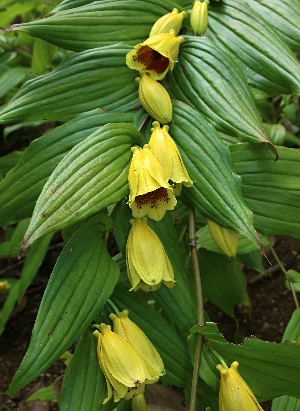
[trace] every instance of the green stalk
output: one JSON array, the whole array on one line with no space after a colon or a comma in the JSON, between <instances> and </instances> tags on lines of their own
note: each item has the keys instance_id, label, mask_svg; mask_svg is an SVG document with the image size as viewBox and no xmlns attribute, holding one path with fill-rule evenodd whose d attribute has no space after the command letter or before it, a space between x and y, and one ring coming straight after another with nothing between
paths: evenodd
<instances>
[{"instance_id":1,"label":"green stalk","mask_svg":"<svg viewBox=\"0 0 300 411\"><path fill-rule=\"evenodd\" d=\"M199 264L197 250L197 246L195 224L195 213L193 207L189 207L189 243L191 250L191 255L193 266L194 275L195 281L196 292L197 306L197 313L198 325L203 326L205 325L203 303L202 289ZM196 411L197 387L198 383L200 366L201 358L201 354L203 342L203 335L198 333L195 354L193 374L191 392L190 411Z\"/></svg>"}]
</instances>

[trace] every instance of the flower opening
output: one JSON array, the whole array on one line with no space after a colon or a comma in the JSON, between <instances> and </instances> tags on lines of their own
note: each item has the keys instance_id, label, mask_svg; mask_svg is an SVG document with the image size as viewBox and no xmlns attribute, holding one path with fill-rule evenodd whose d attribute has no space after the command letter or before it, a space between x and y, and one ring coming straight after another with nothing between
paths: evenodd
<instances>
[{"instance_id":1,"label":"flower opening","mask_svg":"<svg viewBox=\"0 0 300 411\"><path fill-rule=\"evenodd\" d=\"M154 35L142 43L135 46L126 56L126 63L129 68L138 70L141 75L148 73L147 74L155 80L160 80L164 78L169 69L173 71L174 63L178 59L179 48L180 44L185 40L181 37L175 37L175 30L170 30L170 33L162 33Z\"/></svg>"},{"instance_id":2,"label":"flower opening","mask_svg":"<svg viewBox=\"0 0 300 411\"><path fill-rule=\"evenodd\" d=\"M219 396L219 407L220 411L263 411L262 407L261 407L250 388L244 380L239 373L237 369L239 364L237 361L233 361L230 368L226 368L219 364L216 368L220 371L221 375L220 389Z\"/></svg>"},{"instance_id":3,"label":"flower opening","mask_svg":"<svg viewBox=\"0 0 300 411\"><path fill-rule=\"evenodd\" d=\"M144 218L131 220L132 227L127 240L126 249L126 261L128 276L132 286L131 290L137 291L139 288L146 292L150 291L154 291L160 287L162 282L169 288L174 287L174 275L172 267L161 242L155 233L147 224L147 219L145 216Z\"/></svg>"}]
</instances>

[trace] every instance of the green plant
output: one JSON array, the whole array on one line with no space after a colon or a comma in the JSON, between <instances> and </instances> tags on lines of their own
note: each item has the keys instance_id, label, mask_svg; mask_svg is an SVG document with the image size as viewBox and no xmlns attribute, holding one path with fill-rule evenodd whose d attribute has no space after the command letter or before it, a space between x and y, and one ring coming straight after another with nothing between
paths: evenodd
<instances>
[{"instance_id":1,"label":"green plant","mask_svg":"<svg viewBox=\"0 0 300 411\"><path fill-rule=\"evenodd\" d=\"M37 50L33 55L31 67L38 67L39 58L52 64L36 69L37 76L26 81L0 112L0 124L34 121L64 122L31 143L25 151L17 154L10 167L3 161L0 165L4 177L0 184L0 225L5 226L19 223L4 243L2 256L17 255L23 237L21 251L27 257L20 281L12 285L1 313L1 332L15 303L23 294L42 262L53 233L62 230L65 246L52 272L38 314L29 348L9 390L11 395L41 374L75 342L81 337L65 374L61 396L60 410L113 410L116 405L111 401L101 406L107 395L105 380L96 359L96 343L89 325L108 321L108 298L120 309L127 308L132 318L148 336L159 351L167 370L161 381L183 388L187 398L191 398L191 410L218 409L219 373L215 367L220 361L240 363L239 370L260 402L280 396L274 403L274 410L292 410L299 397L300 362L299 329L299 309L295 309L281 345L252 338L241 344L229 344L218 331L216 324L204 318L203 297L211 300L232 317L235 304L250 304L240 263L245 261L256 270L263 271L261 253L269 235L283 234L300 238L299 200L300 184L299 151L285 145L299 143L299 122L294 114L299 106L299 63L292 51L299 50L297 17L300 11L298 1L223 0L210 2L207 37L193 36L187 15L181 30L184 40L180 46L178 61L161 83L172 98L173 119L167 124L194 186L183 188L176 208L159 221L148 220L149 226L159 238L172 265L176 283L172 290L163 286L150 295L131 291L126 274L126 246L132 215L126 200L129 194L128 176L133 146L142 146L150 140L152 120L141 106L138 96L137 73L126 66L126 55L137 44L147 38L154 22L174 9L191 12L191 1L133 0L112 1L64 0L45 17L11 26L6 32L3 42L15 41L13 33L25 33L35 39ZM230 259L219 250L208 231L207 218L240 237L235 259ZM72 52L61 54L61 63L48 73L42 74L53 67L53 45ZM111 257L107 250L108 233L113 234L120 252ZM274 138L274 127L263 125L262 117L265 123L290 124L289 133L284 129ZM288 272L287 278L296 298L297 273ZM47 44L46 61L42 58L41 43ZM150 113L155 116L159 105Z\"/></svg>"}]
</instances>

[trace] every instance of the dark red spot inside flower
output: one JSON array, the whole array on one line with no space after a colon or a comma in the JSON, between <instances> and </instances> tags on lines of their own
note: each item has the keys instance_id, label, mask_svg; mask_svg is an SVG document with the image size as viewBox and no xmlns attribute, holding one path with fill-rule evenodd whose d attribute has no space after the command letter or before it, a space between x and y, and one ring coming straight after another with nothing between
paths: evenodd
<instances>
[{"instance_id":1,"label":"dark red spot inside flower","mask_svg":"<svg viewBox=\"0 0 300 411\"><path fill-rule=\"evenodd\" d=\"M142 46L137 52L137 53L133 58L134 61L138 61L144 65L146 70L153 70L159 75L161 74L168 68L169 64L169 59L158 52L152 49L148 46Z\"/></svg>"},{"instance_id":2,"label":"dark red spot inside flower","mask_svg":"<svg viewBox=\"0 0 300 411\"><path fill-rule=\"evenodd\" d=\"M158 208L157 202L162 201L163 201L167 203L171 200L170 199L166 188L161 187L151 192L138 196L135 197L135 201L137 205L137 208L141 209L144 205L150 204L152 209L153 208Z\"/></svg>"}]
</instances>

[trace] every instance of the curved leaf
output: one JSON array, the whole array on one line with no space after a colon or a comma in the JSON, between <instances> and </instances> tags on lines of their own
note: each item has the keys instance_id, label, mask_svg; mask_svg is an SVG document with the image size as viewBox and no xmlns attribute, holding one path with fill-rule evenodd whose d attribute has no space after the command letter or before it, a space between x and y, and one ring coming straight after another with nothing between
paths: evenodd
<instances>
[{"instance_id":1,"label":"curved leaf","mask_svg":"<svg viewBox=\"0 0 300 411\"><path fill-rule=\"evenodd\" d=\"M15 122L31 119L56 120L67 120L81 113L97 108L101 108L105 111L127 112L133 109L138 103L137 85L135 81L136 73L125 65L125 57L130 47L125 45L115 45L115 46L100 48L79 53L68 57L51 72L26 82L10 101L0 114L0 123Z\"/></svg>"},{"instance_id":2,"label":"curved leaf","mask_svg":"<svg viewBox=\"0 0 300 411\"><path fill-rule=\"evenodd\" d=\"M299 22L300 10L300 4L298 0L247 0L248 4L265 20L275 28L284 42L294 51L300 51L300 26Z\"/></svg>"},{"instance_id":3,"label":"curved leaf","mask_svg":"<svg viewBox=\"0 0 300 411\"><path fill-rule=\"evenodd\" d=\"M231 59L208 39L196 37L186 36L185 40L180 49L179 63L175 65L174 70L168 74L167 81L169 85L168 89L171 96L196 108L218 131L249 142L267 142L260 116L256 108L254 99L243 75L237 67L235 60Z\"/></svg>"},{"instance_id":4,"label":"curved leaf","mask_svg":"<svg viewBox=\"0 0 300 411\"><path fill-rule=\"evenodd\" d=\"M111 294L118 279L119 271L117 264L113 262L107 251L106 246L102 238L105 227L100 216L96 216L83 225L72 237L57 261L44 294L33 330L29 347L19 369L12 382L9 391L10 395L20 389L38 376L43 372L72 345L101 309Z\"/></svg>"},{"instance_id":5,"label":"curved leaf","mask_svg":"<svg viewBox=\"0 0 300 411\"><path fill-rule=\"evenodd\" d=\"M281 234L300 238L300 153L296 150L284 147L277 147L280 159L274 163L272 154L266 149L247 144L237 144L229 146L235 170L242 178L242 192L246 203L254 214L254 225L259 232L264 235Z\"/></svg>"},{"instance_id":6,"label":"curved leaf","mask_svg":"<svg viewBox=\"0 0 300 411\"><path fill-rule=\"evenodd\" d=\"M128 171L132 154L131 146L140 139L140 134L133 126L125 123L110 123L99 129L74 147L62 160L51 175L37 201L29 227L25 235L22 248L24 249L38 238L50 232L58 230L83 219L112 204L119 201L128 194Z\"/></svg>"},{"instance_id":7,"label":"curved leaf","mask_svg":"<svg viewBox=\"0 0 300 411\"><path fill-rule=\"evenodd\" d=\"M173 118L174 122L170 124L170 133L176 142L181 153L183 161L195 185L183 190L183 200L189 204L194 206L196 210L206 218L210 218L222 226L230 229L246 237L258 246L260 241L253 227L252 214L245 204L241 190L241 180L234 171L229 150L222 141L213 127L205 121L199 113L190 107L180 102L175 102L173 106L174 112ZM258 148L264 149L264 146Z\"/></svg>"},{"instance_id":8,"label":"curved leaf","mask_svg":"<svg viewBox=\"0 0 300 411\"><path fill-rule=\"evenodd\" d=\"M223 0L222 2L218 2L211 3L209 27L208 34L219 47L233 54L236 58L236 60L248 81L252 86L264 91L272 93L297 94L300 92L300 78L299 73L300 65L294 54L280 38L275 30L264 20L243 0Z\"/></svg>"},{"instance_id":9,"label":"curved leaf","mask_svg":"<svg viewBox=\"0 0 300 411\"><path fill-rule=\"evenodd\" d=\"M108 123L127 122L131 123L135 114L129 113L106 113L99 109L93 111L81 114L70 121L58 127L32 142L22 155L18 163L6 176L0 184L0 225L8 225L31 216L37 199L41 192L44 185L52 172L63 158L74 146L82 141L102 126Z\"/></svg>"},{"instance_id":10,"label":"curved leaf","mask_svg":"<svg viewBox=\"0 0 300 411\"><path fill-rule=\"evenodd\" d=\"M32 36L38 37L68 50L79 51L85 50L97 47L106 46L119 42L123 42L134 45L146 39L149 35L151 29L156 20L165 14L170 12L177 4L160 0L141 0L137 1L127 0L101 0L103 1L84 2L88 4L78 7L82 2L73 2L76 8L72 8L57 12L49 17L32 22L15 25L8 31L23 31Z\"/></svg>"}]
</instances>

